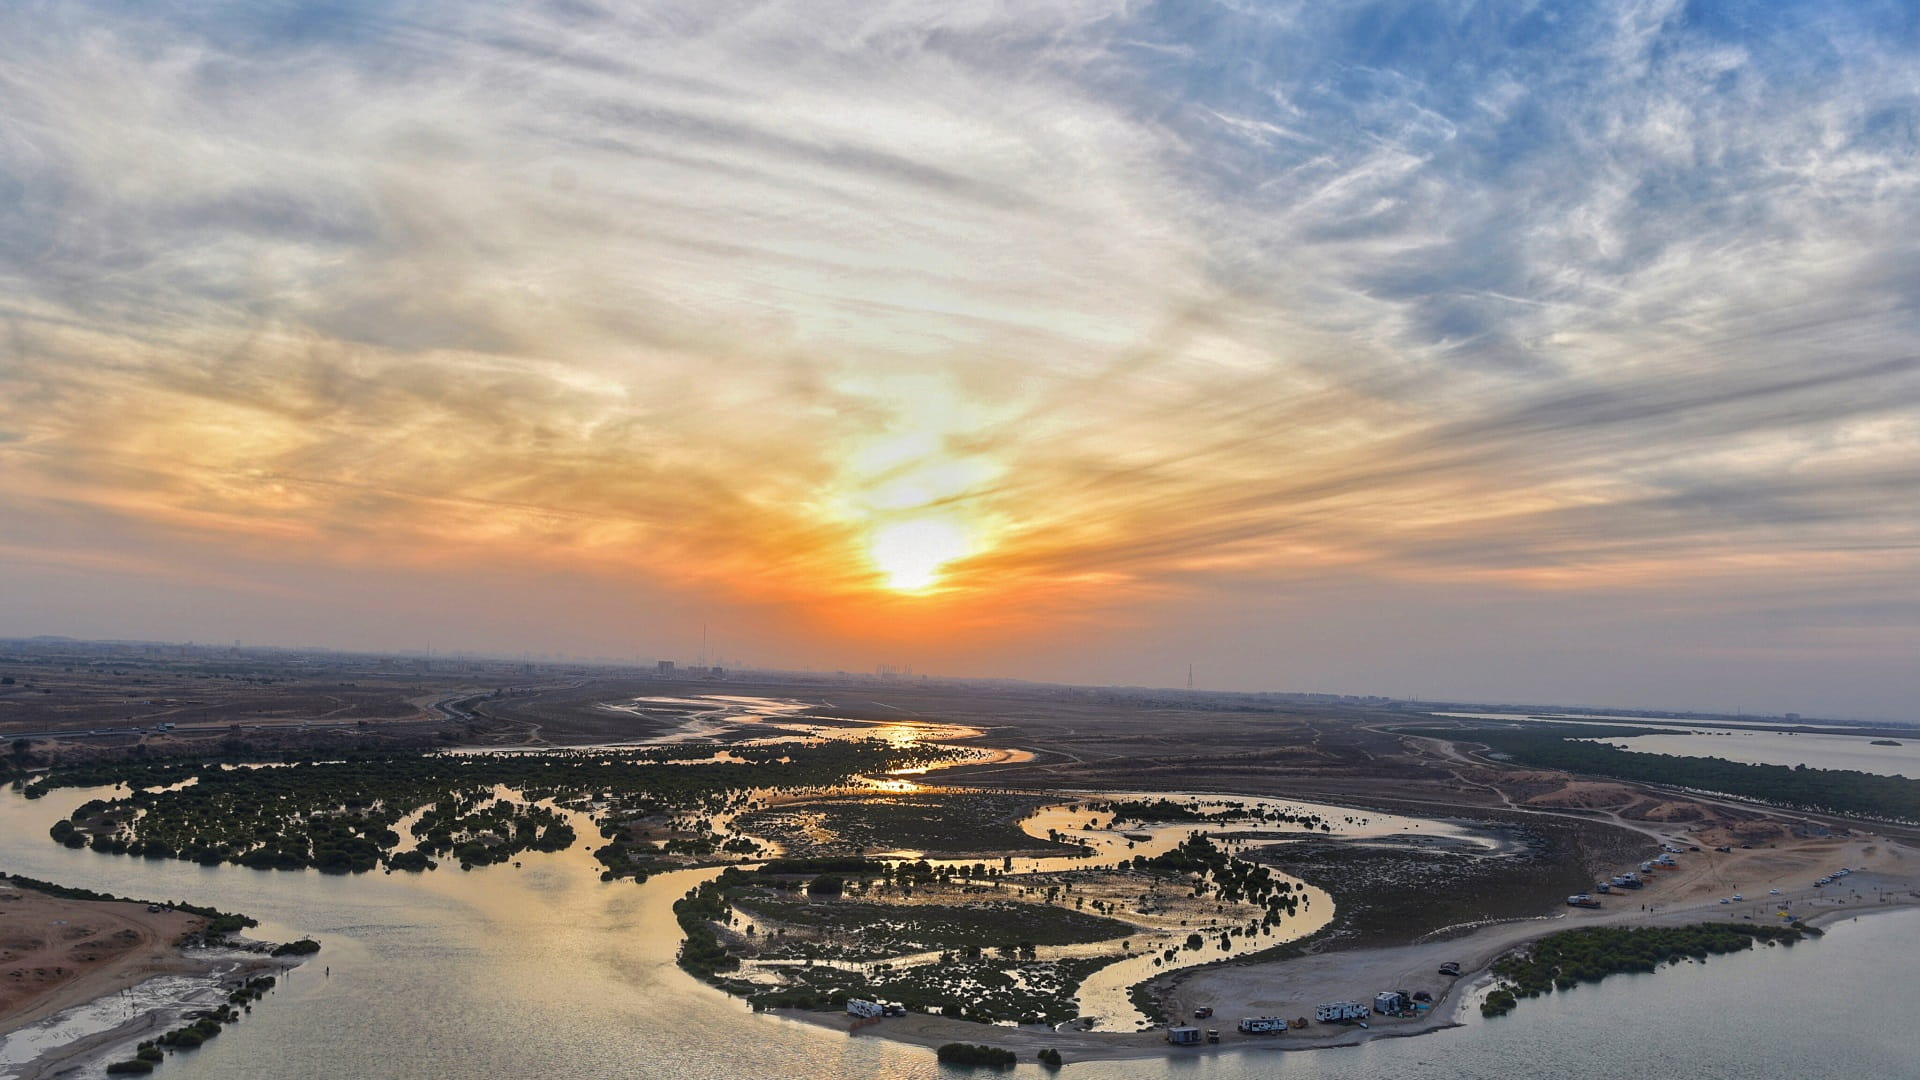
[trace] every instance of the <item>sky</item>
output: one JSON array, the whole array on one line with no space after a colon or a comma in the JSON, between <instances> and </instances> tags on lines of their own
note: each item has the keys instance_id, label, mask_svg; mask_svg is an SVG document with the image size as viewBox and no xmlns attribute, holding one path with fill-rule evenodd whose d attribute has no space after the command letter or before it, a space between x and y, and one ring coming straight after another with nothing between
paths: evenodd
<instances>
[{"instance_id":1,"label":"sky","mask_svg":"<svg viewBox=\"0 0 1920 1080\"><path fill-rule=\"evenodd\" d=\"M671 658L753 664L1162 686L1313 691L1920 719L1920 9L1913 2L1211 3L595 3L28 1L0 5L0 633Z\"/></svg>"}]
</instances>

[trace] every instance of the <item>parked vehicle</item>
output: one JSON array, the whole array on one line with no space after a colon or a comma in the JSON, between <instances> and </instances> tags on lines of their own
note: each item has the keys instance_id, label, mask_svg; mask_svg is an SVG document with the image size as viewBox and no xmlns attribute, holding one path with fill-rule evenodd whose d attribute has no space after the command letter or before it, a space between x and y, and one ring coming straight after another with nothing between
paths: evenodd
<instances>
[{"instance_id":1,"label":"parked vehicle","mask_svg":"<svg viewBox=\"0 0 1920 1080\"><path fill-rule=\"evenodd\" d=\"M1315 1010L1315 1020L1322 1023L1364 1021L1370 1014L1369 1006L1360 1002L1345 1001L1318 1005Z\"/></svg>"}]
</instances>

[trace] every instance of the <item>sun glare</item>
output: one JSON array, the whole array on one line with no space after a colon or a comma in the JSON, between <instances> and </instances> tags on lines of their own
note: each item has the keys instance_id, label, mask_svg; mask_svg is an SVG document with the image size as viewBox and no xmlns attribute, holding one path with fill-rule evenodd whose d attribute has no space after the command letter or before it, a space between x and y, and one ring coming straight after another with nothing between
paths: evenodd
<instances>
[{"instance_id":1,"label":"sun glare","mask_svg":"<svg viewBox=\"0 0 1920 1080\"><path fill-rule=\"evenodd\" d=\"M886 587L899 592L915 592L927 589L939 580L942 569L949 563L967 554L970 545L966 532L953 522L937 518L917 518L880 527L872 534L869 550L871 560L884 577Z\"/></svg>"}]
</instances>

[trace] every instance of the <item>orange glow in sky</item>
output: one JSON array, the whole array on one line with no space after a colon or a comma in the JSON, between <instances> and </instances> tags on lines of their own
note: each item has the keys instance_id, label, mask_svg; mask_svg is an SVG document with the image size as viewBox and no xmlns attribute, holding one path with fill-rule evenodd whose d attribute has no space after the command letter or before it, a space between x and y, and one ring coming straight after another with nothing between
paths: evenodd
<instances>
[{"instance_id":1,"label":"orange glow in sky","mask_svg":"<svg viewBox=\"0 0 1920 1080\"><path fill-rule=\"evenodd\" d=\"M1440 63L1422 46L1384 66L1375 51L1423 33L1327 35L1343 5L1287 5L1284 19L1214 4L1172 21L1152 5L756 5L752 18L608 16L587 33L571 10L466 4L445 19L327 18L338 39L275 52L276 5L231 5L235 30L176 5L0 5L0 634L693 658L707 624L724 656L779 665L1181 685L1197 659L1203 686L1815 711L1819 695L1869 716L1911 710L1920 615L1920 347L1911 241L1920 196L1909 125L1912 41L1875 24L1892 5L1824 5L1819 80L1795 87L1800 41L1770 59L1662 10L1567 20L1530 74L1498 34L1476 62Z\"/></svg>"}]
</instances>

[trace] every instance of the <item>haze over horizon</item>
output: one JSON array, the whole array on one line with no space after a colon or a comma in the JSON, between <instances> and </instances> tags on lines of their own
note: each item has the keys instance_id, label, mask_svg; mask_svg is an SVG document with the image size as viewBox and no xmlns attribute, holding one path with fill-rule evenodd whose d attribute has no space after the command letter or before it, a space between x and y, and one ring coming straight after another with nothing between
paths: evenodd
<instances>
[{"instance_id":1,"label":"haze over horizon","mask_svg":"<svg viewBox=\"0 0 1920 1080\"><path fill-rule=\"evenodd\" d=\"M1910 2L1236 5L1039 2L1004 7L798 4L22 3L0 9L0 633L690 658L707 623L714 653L795 669L872 667L1082 683L1202 686L1915 719L1920 646L1920 9Z\"/></svg>"}]
</instances>

